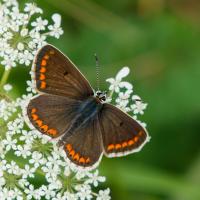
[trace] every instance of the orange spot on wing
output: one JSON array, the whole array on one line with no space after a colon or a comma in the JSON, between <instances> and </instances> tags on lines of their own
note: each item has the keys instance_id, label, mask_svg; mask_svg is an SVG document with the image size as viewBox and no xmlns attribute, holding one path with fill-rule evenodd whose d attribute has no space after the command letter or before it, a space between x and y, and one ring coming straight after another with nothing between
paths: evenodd
<instances>
[{"instance_id":1,"label":"orange spot on wing","mask_svg":"<svg viewBox=\"0 0 200 200\"><path fill-rule=\"evenodd\" d=\"M43 125L42 127L41 125L41 129L45 132L48 130L48 126L47 125Z\"/></svg>"},{"instance_id":2,"label":"orange spot on wing","mask_svg":"<svg viewBox=\"0 0 200 200\"><path fill-rule=\"evenodd\" d=\"M121 144L116 144L115 147L115 149L120 149L121 148Z\"/></svg>"},{"instance_id":3,"label":"orange spot on wing","mask_svg":"<svg viewBox=\"0 0 200 200\"><path fill-rule=\"evenodd\" d=\"M122 145L123 149L124 148L128 146L128 143L127 142L123 142Z\"/></svg>"},{"instance_id":4,"label":"orange spot on wing","mask_svg":"<svg viewBox=\"0 0 200 200\"><path fill-rule=\"evenodd\" d=\"M134 144L134 141L133 140L129 140L128 143L129 147L130 146Z\"/></svg>"},{"instance_id":5,"label":"orange spot on wing","mask_svg":"<svg viewBox=\"0 0 200 200\"><path fill-rule=\"evenodd\" d=\"M109 146L108 144L107 150L110 151L114 149L115 148L114 144L110 144Z\"/></svg>"},{"instance_id":6,"label":"orange spot on wing","mask_svg":"<svg viewBox=\"0 0 200 200\"><path fill-rule=\"evenodd\" d=\"M44 58L41 62L41 66L46 66L47 64L47 62Z\"/></svg>"},{"instance_id":7,"label":"orange spot on wing","mask_svg":"<svg viewBox=\"0 0 200 200\"><path fill-rule=\"evenodd\" d=\"M41 73L45 73L46 72L46 68L45 67L41 67L40 71Z\"/></svg>"},{"instance_id":8,"label":"orange spot on wing","mask_svg":"<svg viewBox=\"0 0 200 200\"><path fill-rule=\"evenodd\" d=\"M31 116L34 121L38 119L39 118L38 115L34 114L31 115Z\"/></svg>"},{"instance_id":9,"label":"orange spot on wing","mask_svg":"<svg viewBox=\"0 0 200 200\"><path fill-rule=\"evenodd\" d=\"M86 162L85 158L81 157L79 160L79 163L84 163L82 164L86 163Z\"/></svg>"},{"instance_id":10,"label":"orange spot on wing","mask_svg":"<svg viewBox=\"0 0 200 200\"><path fill-rule=\"evenodd\" d=\"M73 151L72 149L69 154L69 155L73 157L75 153L74 149Z\"/></svg>"},{"instance_id":11,"label":"orange spot on wing","mask_svg":"<svg viewBox=\"0 0 200 200\"><path fill-rule=\"evenodd\" d=\"M74 160L78 161L80 156L79 155L77 152L73 157Z\"/></svg>"},{"instance_id":12,"label":"orange spot on wing","mask_svg":"<svg viewBox=\"0 0 200 200\"><path fill-rule=\"evenodd\" d=\"M88 157L85 162L86 162L86 164L90 163L90 158Z\"/></svg>"},{"instance_id":13,"label":"orange spot on wing","mask_svg":"<svg viewBox=\"0 0 200 200\"><path fill-rule=\"evenodd\" d=\"M53 129L50 129L46 132L49 134L53 136L57 135L57 130Z\"/></svg>"},{"instance_id":14,"label":"orange spot on wing","mask_svg":"<svg viewBox=\"0 0 200 200\"><path fill-rule=\"evenodd\" d=\"M36 113L37 109L36 111L36 108L32 108L31 113L33 113L31 114Z\"/></svg>"},{"instance_id":15,"label":"orange spot on wing","mask_svg":"<svg viewBox=\"0 0 200 200\"><path fill-rule=\"evenodd\" d=\"M136 136L135 138L134 138L135 143L136 142L140 139Z\"/></svg>"},{"instance_id":16,"label":"orange spot on wing","mask_svg":"<svg viewBox=\"0 0 200 200\"><path fill-rule=\"evenodd\" d=\"M49 59L49 55L46 54L44 57L44 59L48 60Z\"/></svg>"},{"instance_id":17,"label":"orange spot on wing","mask_svg":"<svg viewBox=\"0 0 200 200\"><path fill-rule=\"evenodd\" d=\"M45 80L45 78L46 78L44 74L41 73L40 76L39 80L40 79L41 80Z\"/></svg>"},{"instance_id":18,"label":"orange spot on wing","mask_svg":"<svg viewBox=\"0 0 200 200\"><path fill-rule=\"evenodd\" d=\"M137 134L141 137L143 134L143 132L141 131Z\"/></svg>"},{"instance_id":19,"label":"orange spot on wing","mask_svg":"<svg viewBox=\"0 0 200 200\"><path fill-rule=\"evenodd\" d=\"M41 89L45 89L46 87L46 82L44 81L42 81L40 87Z\"/></svg>"},{"instance_id":20,"label":"orange spot on wing","mask_svg":"<svg viewBox=\"0 0 200 200\"><path fill-rule=\"evenodd\" d=\"M72 149L72 145L71 144L67 144L66 147L67 151L69 151L69 153Z\"/></svg>"},{"instance_id":21,"label":"orange spot on wing","mask_svg":"<svg viewBox=\"0 0 200 200\"><path fill-rule=\"evenodd\" d=\"M42 120L37 120L36 123L39 127L41 127L43 123Z\"/></svg>"}]
</instances>

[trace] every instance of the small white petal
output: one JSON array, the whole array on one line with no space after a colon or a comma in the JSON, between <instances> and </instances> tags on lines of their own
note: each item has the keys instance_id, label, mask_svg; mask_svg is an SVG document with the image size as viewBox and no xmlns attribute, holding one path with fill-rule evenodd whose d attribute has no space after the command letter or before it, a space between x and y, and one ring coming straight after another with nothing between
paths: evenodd
<instances>
[{"instance_id":1,"label":"small white petal","mask_svg":"<svg viewBox=\"0 0 200 200\"><path fill-rule=\"evenodd\" d=\"M112 84L116 81L115 80L114 78L113 78L106 79L106 82L108 82Z\"/></svg>"},{"instance_id":2,"label":"small white petal","mask_svg":"<svg viewBox=\"0 0 200 200\"><path fill-rule=\"evenodd\" d=\"M11 84L6 84L3 86L4 90L8 92L9 91L13 89L11 88L13 88Z\"/></svg>"},{"instance_id":3,"label":"small white petal","mask_svg":"<svg viewBox=\"0 0 200 200\"><path fill-rule=\"evenodd\" d=\"M61 24L61 15L56 13L52 15L52 19L57 27L59 27Z\"/></svg>"},{"instance_id":4,"label":"small white petal","mask_svg":"<svg viewBox=\"0 0 200 200\"><path fill-rule=\"evenodd\" d=\"M20 42L20 44L19 42L17 46L18 50L22 51L24 48L24 44Z\"/></svg>"},{"instance_id":5,"label":"small white petal","mask_svg":"<svg viewBox=\"0 0 200 200\"><path fill-rule=\"evenodd\" d=\"M116 78L116 80L123 80L121 79L125 77L129 74L130 70L129 67L124 67L117 73Z\"/></svg>"},{"instance_id":6,"label":"small white petal","mask_svg":"<svg viewBox=\"0 0 200 200\"><path fill-rule=\"evenodd\" d=\"M133 85L131 83L127 82L120 82L119 85L120 88L125 88L129 90L132 90L133 89Z\"/></svg>"},{"instance_id":7,"label":"small white petal","mask_svg":"<svg viewBox=\"0 0 200 200\"><path fill-rule=\"evenodd\" d=\"M137 100L140 101L142 99L137 95L133 95L132 98L132 100L136 100L137 102Z\"/></svg>"}]
</instances>

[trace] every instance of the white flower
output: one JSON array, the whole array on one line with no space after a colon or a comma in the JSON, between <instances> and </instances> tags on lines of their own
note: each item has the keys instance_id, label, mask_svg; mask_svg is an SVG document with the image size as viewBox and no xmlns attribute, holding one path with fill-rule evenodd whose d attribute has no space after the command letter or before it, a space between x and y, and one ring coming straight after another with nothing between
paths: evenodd
<instances>
[{"instance_id":1,"label":"white flower","mask_svg":"<svg viewBox=\"0 0 200 200\"><path fill-rule=\"evenodd\" d=\"M27 50L26 49L23 53L19 53L19 63L22 64L26 64L24 65L29 66L31 62L32 61L34 56L31 54L33 53L31 53Z\"/></svg>"},{"instance_id":2,"label":"white flower","mask_svg":"<svg viewBox=\"0 0 200 200\"><path fill-rule=\"evenodd\" d=\"M33 3L28 3L24 4L26 5L24 9L24 11L30 13L28 14L32 15L36 13L38 13L42 14L43 13L42 9L38 7Z\"/></svg>"},{"instance_id":3,"label":"white flower","mask_svg":"<svg viewBox=\"0 0 200 200\"><path fill-rule=\"evenodd\" d=\"M41 189L43 193L43 197L44 195L45 199L49 199L47 200L51 199L56 196L56 192L51 188L51 185L48 185L48 187L44 185L41 187Z\"/></svg>"},{"instance_id":4,"label":"white flower","mask_svg":"<svg viewBox=\"0 0 200 200\"><path fill-rule=\"evenodd\" d=\"M16 0L3 1L0 5L0 50L1 64L8 70L13 67L16 67L17 63L19 63L28 66L32 63L34 56L39 48L45 44L46 38L50 36L58 38L64 33L61 27L60 28L61 22L61 15L57 14L52 15L53 20L53 24L48 25L48 19L43 19L40 15L36 18L31 16L43 13L42 9L38 7L35 3L26 3L24 9L19 9L19 6Z\"/></svg>"},{"instance_id":5,"label":"white flower","mask_svg":"<svg viewBox=\"0 0 200 200\"><path fill-rule=\"evenodd\" d=\"M43 168L42 166L42 170L45 172L46 176L45 174L47 180L50 182L52 181L50 180L56 180L58 173L59 175L60 169L58 166L51 167L53 166L44 166Z\"/></svg>"},{"instance_id":6,"label":"white flower","mask_svg":"<svg viewBox=\"0 0 200 200\"><path fill-rule=\"evenodd\" d=\"M127 108L128 103L129 105L129 100L130 96L133 91L131 90L127 90L124 92L119 92L119 94L117 98L116 99L116 103L118 107L124 109L122 110L126 110L126 112L129 112L130 110L131 109Z\"/></svg>"},{"instance_id":7,"label":"white flower","mask_svg":"<svg viewBox=\"0 0 200 200\"><path fill-rule=\"evenodd\" d=\"M27 86L26 91L29 92L30 92L35 94L36 92L34 84L34 81L33 80L29 81L31 80L27 81L28 88Z\"/></svg>"},{"instance_id":8,"label":"white flower","mask_svg":"<svg viewBox=\"0 0 200 200\"><path fill-rule=\"evenodd\" d=\"M12 88L13 88L11 84L5 84L3 87L6 92L10 92L8 91L12 90Z\"/></svg>"},{"instance_id":9,"label":"white flower","mask_svg":"<svg viewBox=\"0 0 200 200\"><path fill-rule=\"evenodd\" d=\"M41 153L37 152L33 152L32 155L32 157L29 161L30 164L34 164L35 169L36 168L40 166L40 165L45 163L46 161L46 159L44 159Z\"/></svg>"},{"instance_id":10,"label":"white flower","mask_svg":"<svg viewBox=\"0 0 200 200\"><path fill-rule=\"evenodd\" d=\"M42 191L38 190L39 189L34 189L34 186L33 185L29 185L29 187L24 190L26 191L23 191L27 194L27 198L28 200L35 199L41 199L42 193L43 195Z\"/></svg>"},{"instance_id":11,"label":"white flower","mask_svg":"<svg viewBox=\"0 0 200 200\"><path fill-rule=\"evenodd\" d=\"M56 166L62 165L62 161L60 160L60 156L54 152L53 151L51 155L47 157L47 161L46 165L49 166L53 167Z\"/></svg>"},{"instance_id":12,"label":"white flower","mask_svg":"<svg viewBox=\"0 0 200 200\"><path fill-rule=\"evenodd\" d=\"M61 35L63 34L63 31L61 27L60 28L61 22L61 16L59 14L55 14L52 16L53 22L54 20L54 25L49 25L48 27L50 31L50 35L53 36L58 39L60 36Z\"/></svg>"},{"instance_id":13,"label":"white flower","mask_svg":"<svg viewBox=\"0 0 200 200\"><path fill-rule=\"evenodd\" d=\"M27 132L26 130L22 130L22 134L19 139L20 141L24 141L26 145L27 143L28 145L32 144L33 140L33 136L31 131Z\"/></svg>"},{"instance_id":14,"label":"white flower","mask_svg":"<svg viewBox=\"0 0 200 200\"><path fill-rule=\"evenodd\" d=\"M18 165L13 161L11 161L10 165L9 162L6 166L7 170L8 173L18 175L20 174L20 169Z\"/></svg>"},{"instance_id":15,"label":"white flower","mask_svg":"<svg viewBox=\"0 0 200 200\"><path fill-rule=\"evenodd\" d=\"M21 36L24 37L28 35L28 29L26 28L22 28L21 32L20 33Z\"/></svg>"},{"instance_id":16,"label":"white flower","mask_svg":"<svg viewBox=\"0 0 200 200\"><path fill-rule=\"evenodd\" d=\"M6 151L8 151L12 149L15 150L16 148L16 146L17 140L12 138L9 134L8 136L7 134L6 139L2 140L2 141L6 148Z\"/></svg>"},{"instance_id":17,"label":"white flower","mask_svg":"<svg viewBox=\"0 0 200 200\"><path fill-rule=\"evenodd\" d=\"M88 174L89 179L85 182L88 184L92 183L96 188L98 186L98 182L104 182L105 181L105 177L99 176L98 175L98 174L99 173L97 169L94 173L88 173Z\"/></svg>"},{"instance_id":18,"label":"white flower","mask_svg":"<svg viewBox=\"0 0 200 200\"><path fill-rule=\"evenodd\" d=\"M44 20L40 17L39 17L35 20L37 21L32 22L31 24L34 28L35 26L36 31L38 31L45 30L45 26L49 23L48 22L47 20Z\"/></svg>"},{"instance_id":19,"label":"white flower","mask_svg":"<svg viewBox=\"0 0 200 200\"><path fill-rule=\"evenodd\" d=\"M76 187L78 188L78 194L77 195L79 196L80 200L88 200L92 199L91 188L89 185L85 184L84 185L80 187Z\"/></svg>"},{"instance_id":20,"label":"white flower","mask_svg":"<svg viewBox=\"0 0 200 200\"><path fill-rule=\"evenodd\" d=\"M23 200L24 199L23 196L22 192L18 189L16 188L15 187L13 191L12 189L12 198L15 198L17 200Z\"/></svg>"},{"instance_id":21,"label":"white flower","mask_svg":"<svg viewBox=\"0 0 200 200\"><path fill-rule=\"evenodd\" d=\"M22 169L22 178L25 179L29 177L30 178L34 178L35 177L35 173L34 175L36 169L35 168L31 168L30 166L26 164L24 167L24 169Z\"/></svg>"},{"instance_id":22,"label":"white flower","mask_svg":"<svg viewBox=\"0 0 200 200\"><path fill-rule=\"evenodd\" d=\"M24 146L18 145L16 151L15 150L15 155L17 155L18 157L22 156L20 157L26 158L31 155L31 146L27 145L22 145Z\"/></svg>"},{"instance_id":23,"label":"white flower","mask_svg":"<svg viewBox=\"0 0 200 200\"><path fill-rule=\"evenodd\" d=\"M7 7L12 6L18 6L18 2L15 0L3 0L3 1Z\"/></svg>"},{"instance_id":24,"label":"white flower","mask_svg":"<svg viewBox=\"0 0 200 200\"><path fill-rule=\"evenodd\" d=\"M11 121L7 124L8 130L8 134L13 135L16 133L20 133L22 128L24 125L24 121L21 117L20 115L19 118L15 119L17 120Z\"/></svg>"},{"instance_id":25,"label":"white flower","mask_svg":"<svg viewBox=\"0 0 200 200\"><path fill-rule=\"evenodd\" d=\"M114 91L118 93L119 93L120 89L121 88L125 88L129 90L132 90L133 86L129 82L125 82L121 80L128 75L130 70L129 69L128 67L125 67L121 69L117 74L115 78L110 78L105 81L109 82L111 84L109 88L109 90Z\"/></svg>"},{"instance_id":26,"label":"white flower","mask_svg":"<svg viewBox=\"0 0 200 200\"><path fill-rule=\"evenodd\" d=\"M124 92L120 92L118 98L117 97L116 102L119 102L121 100L127 100L129 99L131 94L132 94L133 91L131 90L127 90ZM117 99L121 99L119 100Z\"/></svg>"},{"instance_id":27,"label":"white flower","mask_svg":"<svg viewBox=\"0 0 200 200\"><path fill-rule=\"evenodd\" d=\"M16 67L16 64L14 60L15 60L15 58L10 56L5 55L4 58L3 62L2 60L1 63L3 65L4 65L6 70L8 70L12 67Z\"/></svg>"},{"instance_id":28,"label":"white flower","mask_svg":"<svg viewBox=\"0 0 200 200\"><path fill-rule=\"evenodd\" d=\"M144 115L144 110L146 109L147 105L148 104L141 102L143 101L136 101L135 104L131 105L131 109L132 109L134 114L138 114L138 113L142 115L143 113Z\"/></svg>"},{"instance_id":29,"label":"white flower","mask_svg":"<svg viewBox=\"0 0 200 200\"><path fill-rule=\"evenodd\" d=\"M0 100L0 118L4 119L4 121L7 121L12 114L13 113L16 111L15 102L8 102L4 99Z\"/></svg>"},{"instance_id":30,"label":"white flower","mask_svg":"<svg viewBox=\"0 0 200 200\"><path fill-rule=\"evenodd\" d=\"M46 44L46 41L45 41L47 37L45 35L41 35L40 33L31 32L30 35L31 36L33 40L28 44L30 48L35 48L33 47L38 46L38 48L40 48Z\"/></svg>"},{"instance_id":31,"label":"white flower","mask_svg":"<svg viewBox=\"0 0 200 200\"><path fill-rule=\"evenodd\" d=\"M109 200L112 198L108 195L110 194L110 189L109 188L105 190L100 190L98 195L97 200Z\"/></svg>"}]
</instances>

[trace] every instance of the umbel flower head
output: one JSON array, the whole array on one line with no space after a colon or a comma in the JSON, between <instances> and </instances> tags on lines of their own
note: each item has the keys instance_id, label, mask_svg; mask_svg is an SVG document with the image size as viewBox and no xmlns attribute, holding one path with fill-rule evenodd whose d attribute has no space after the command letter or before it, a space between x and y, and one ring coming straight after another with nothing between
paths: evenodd
<instances>
[{"instance_id":1,"label":"umbel flower head","mask_svg":"<svg viewBox=\"0 0 200 200\"><path fill-rule=\"evenodd\" d=\"M57 14L52 15L52 20L53 24L49 24L49 20L44 19L40 16L43 12L41 8L37 7L34 3L26 3L24 9L20 10L17 0L1 0L0 3L0 50L1 48L0 57L1 63L7 70L12 67L16 67L17 63L28 66L30 65L38 48L42 47L45 43L48 36L58 38L64 33L61 27L61 15Z\"/></svg>"}]
</instances>

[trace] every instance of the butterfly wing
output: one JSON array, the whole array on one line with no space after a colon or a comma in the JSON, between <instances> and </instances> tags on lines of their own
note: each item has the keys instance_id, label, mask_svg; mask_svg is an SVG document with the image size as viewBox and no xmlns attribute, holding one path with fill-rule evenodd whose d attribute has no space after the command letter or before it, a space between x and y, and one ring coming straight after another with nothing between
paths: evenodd
<instances>
[{"instance_id":1,"label":"butterfly wing","mask_svg":"<svg viewBox=\"0 0 200 200\"><path fill-rule=\"evenodd\" d=\"M116 107L109 104L105 103L102 110L99 114L102 135L105 155L109 157L113 157L126 155L131 153L139 151L141 148L148 140L149 139L147 131L135 120L125 113Z\"/></svg>"},{"instance_id":2,"label":"butterfly wing","mask_svg":"<svg viewBox=\"0 0 200 200\"><path fill-rule=\"evenodd\" d=\"M54 138L59 136L63 134L69 127L78 113L80 102L77 100L72 99L62 96L44 94L35 97L31 99L27 107L27 111L28 123L31 127L31 125L44 134L48 135Z\"/></svg>"},{"instance_id":3,"label":"butterfly wing","mask_svg":"<svg viewBox=\"0 0 200 200\"><path fill-rule=\"evenodd\" d=\"M89 170L94 169L99 163L102 157L103 153L103 147L101 135L101 130L98 118L98 116L96 116L74 132L71 136L64 138L64 149L66 152L68 159L73 163L82 168Z\"/></svg>"},{"instance_id":4,"label":"butterfly wing","mask_svg":"<svg viewBox=\"0 0 200 200\"><path fill-rule=\"evenodd\" d=\"M58 95L79 100L81 100L89 96L93 95L93 91L89 83L81 73L71 61L64 55L58 50L54 47L50 45L46 45L40 49L35 59L33 69L35 77L36 83L36 87L40 92Z\"/></svg>"}]
</instances>

